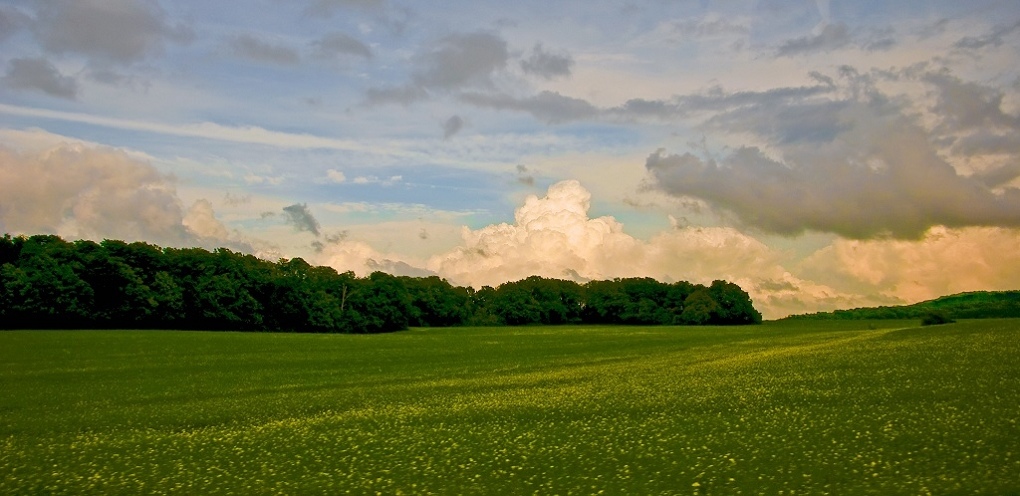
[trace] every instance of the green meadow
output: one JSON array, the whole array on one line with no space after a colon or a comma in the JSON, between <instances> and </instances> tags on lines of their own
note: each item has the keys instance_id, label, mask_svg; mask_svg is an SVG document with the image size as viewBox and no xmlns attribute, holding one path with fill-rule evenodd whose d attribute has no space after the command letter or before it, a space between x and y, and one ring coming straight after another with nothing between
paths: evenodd
<instances>
[{"instance_id":1,"label":"green meadow","mask_svg":"<svg viewBox=\"0 0 1020 496\"><path fill-rule=\"evenodd\" d=\"M383 335L333 335L161 331L0 331L0 494L957 494L1019 494L1020 479L1020 320L967 320L946 326L917 327L916 321L791 321L744 327L557 327L420 329Z\"/></svg>"}]
</instances>

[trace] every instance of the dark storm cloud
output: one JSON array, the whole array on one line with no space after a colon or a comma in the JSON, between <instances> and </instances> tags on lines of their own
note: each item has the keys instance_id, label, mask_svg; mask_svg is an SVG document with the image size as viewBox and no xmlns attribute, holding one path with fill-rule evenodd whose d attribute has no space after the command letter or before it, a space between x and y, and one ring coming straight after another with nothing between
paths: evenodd
<instances>
[{"instance_id":1,"label":"dark storm cloud","mask_svg":"<svg viewBox=\"0 0 1020 496\"><path fill-rule=\"evenodd\" d=\"M263 40L254 36L245 34L236 36L229 40L228 46L232 54L238 57L258 62L279 65L294 65L300 62L300 56L296 50L288 46Z\"/></svg>"},{"instance_id":2,"label":"dark storm cloud","mask_svg":"<svg viewBox=\"0 0 1020 496\"><path fill-rule=\"evenodd\" d=\"M316 55L321 58L335 58L343 56L356 56L366 58L372 58L372 53L369 47L360 41L344 33L337 32L328 35L312 43L316 50Z\"/></svg>"},{"instance_id":3,"label":"dark storm cloud","mask_svg":"<svg viewBox=\"0 0 1020 496\"><path fill-rule=\"evenodd\" d=\"M24 58L10 60L6 74L2 80L4 85L12 89L38 91L51 96L73 100L77 97L78 89L76 79L61 74L54 65L45 59Z\"/></svg>"},{"instance_id":4,"label":"dark storm cloud","mask_svg":"<svg viewBox=\"0 0 1020 496\"><path fill-rule=\"evenodd\" d=\"M97 62L132 63L161 51L167 42L187 42L193 35L186 26L169 24L163 11L155 1L145 0L53 0L39 3L39 11L33 29L44 48L52 53L73 53L83 55Z\"/></svg>"},{"instance_id":5,"label":"dark storm cloud","mask_svg":"<svg viewBox=\"0 0 1020 496\"><path fill-rule=\"evenodd\" d=\"M850 238L892 237L917 239L932 225L1020 227L1020 191L1008 188L996 194L980 179L960 175L940 154L930 140L931 134L883 95L865 91L856 99L792 99L737 106L732 95L717 95L714 107L718 112L704 123L707 129L754 134L771 146L769 153L754 147L739 148L721 160L705 160L691 154L669 155L661 151L651 155L645 164L659 188L673 196L699 198L736 216L744 224L777 234L794 235L807 231L831 232Z\"/></svg>"},{"instance_id":6,"label":"dark storm cloud","mask_svg":"<svg viewBox=\"0 0 1020 496\"><path fill-rule=\"evenodd\" d=\"M566 77L570 75L574 62L573 58L567 54L560 54L548 52L544 50L541 44L536 44L528 57L520 62L521 69L526 73L548 79L554 79L560 77Z\"/></svg>"},{"instance_id":7,"label":"dark storm cloud","mask_svg":"<svg viewBox=\"0 0 1020 496\"><path fill-rule=\"evenodd\" d=\"M320 234L318 221L314 217L309 210L306 204L295 204L282 208L287 221L295 227L299 231L307 231L318 237Z\"/></svg>"}]
</instances>

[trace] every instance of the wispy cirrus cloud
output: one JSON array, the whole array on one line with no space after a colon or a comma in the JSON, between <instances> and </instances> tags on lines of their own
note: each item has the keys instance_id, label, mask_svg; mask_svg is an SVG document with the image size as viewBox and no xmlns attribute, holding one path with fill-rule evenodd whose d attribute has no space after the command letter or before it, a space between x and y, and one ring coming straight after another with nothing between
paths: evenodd
<instances>
[{"instance_id":1,"label":"wispy cirrus cloud","mask_svg":"<svg viewBox=\"0 0 1020 496\"><path fill-rule=\"evenodd\" d=\"M305 148L388 153L396 155L410 155L414 153L398 149L381 150L354 140L350 140L268 130L257 126L233 127L208 122L193 124L176 124L98 116L80 113L14 106L0 103L0 113L88 124L118 129L141 131L170 135L240 143L261 144L285 148Z\"/></svg>"}]
</instances>

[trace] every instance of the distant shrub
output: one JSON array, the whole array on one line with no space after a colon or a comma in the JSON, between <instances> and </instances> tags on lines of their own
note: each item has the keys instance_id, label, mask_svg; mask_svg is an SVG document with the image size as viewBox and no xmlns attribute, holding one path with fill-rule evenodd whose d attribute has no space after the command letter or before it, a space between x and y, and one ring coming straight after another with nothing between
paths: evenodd
<instances>
[{"instance_id":1,"label":"distant shrub","mask_svg":"<svg viewBox=\"0 0 1020 496\"><path fill-rule=\"evenodd\" d=\"M953 323L956 321L949 317L945 312L938 310L932 310L922 315L921 325L924 326L936 325Z\"/></svg>"}]
</instances>

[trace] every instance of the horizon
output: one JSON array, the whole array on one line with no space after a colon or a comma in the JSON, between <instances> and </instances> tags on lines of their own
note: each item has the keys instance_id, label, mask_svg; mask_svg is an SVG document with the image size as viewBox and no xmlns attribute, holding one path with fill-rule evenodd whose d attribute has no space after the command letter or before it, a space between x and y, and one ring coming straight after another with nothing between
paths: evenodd
<instances>
[{"instance_id":1,"label":"horizon","mask_svg":"<svg viewBox=\"0 0 1020 496\"><path fill-rule=\"evenodd\" d=\"M458 286L491 286L532 276L583 281L632 277L706 284L719 278L747 290L765 319L842 309L909 304L965 292L1020 290L1020 46L1020 3L999 0L963 5L937 0L895 3L824 0L689 1L633 5L624 2L516 4L450 2L441 9L398 0L249 1L229 4L146 0L9 0L0 3L0 231L15 235L56 234L66 239L143 241L167 247L225 247L271 260L293 257L363 276L375 270L410 276L437 275Z\"/></svg>"}]
</instances>

